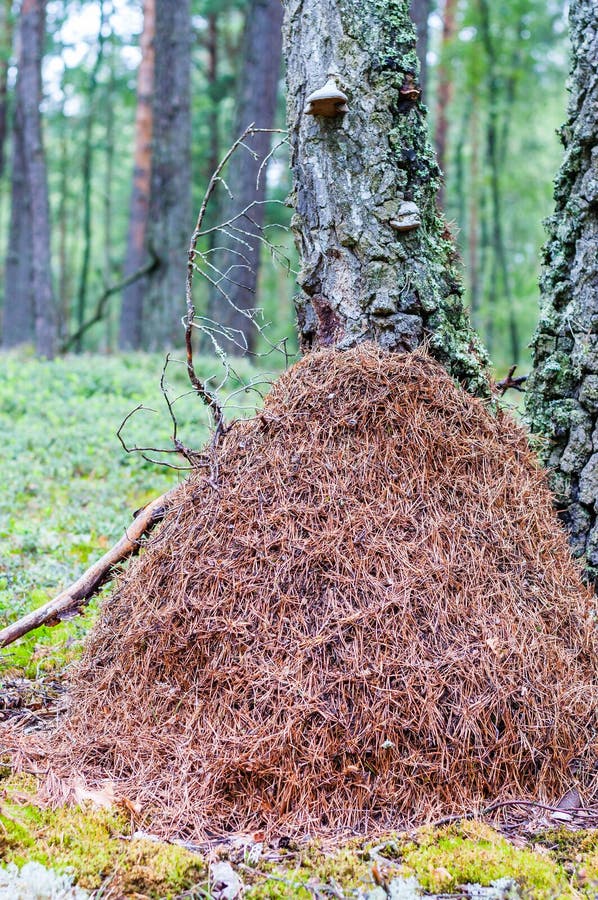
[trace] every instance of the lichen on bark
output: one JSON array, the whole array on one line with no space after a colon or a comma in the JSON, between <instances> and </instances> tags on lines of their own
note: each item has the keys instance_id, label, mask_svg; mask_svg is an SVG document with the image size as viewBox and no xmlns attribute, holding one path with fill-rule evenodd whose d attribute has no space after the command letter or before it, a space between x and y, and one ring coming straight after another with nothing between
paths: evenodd
<instances>
[{"instance_id":1,"label":"lichen on bark","mask_svg":"<svg viewBox=\"0 0 598 900\"><path fill-rule=\"evenodd\" d=\"M548 239L544 249L544 267L541 279L541 313L534 339L534 367L528 386L527 414L531 429L540 437L540 451L544 461L553 471L553 481L562 517L569 531L573 553L585 561L589 578L598 584L598 118L598 15L594 0L579 0L571 5L570 20L573 55L569 87L570 97L567 121L560 132L565 151L563 163L555 181L555 209L547 223Z\"/></svg>"},{"instance_id":2,"label":"lichen on bark","mask_svg":"<svg viewBox=\"0 0 598 900\"><path fill-rule=\"evenodd\" d=\"M487 394L486 355L470 325L464 304L454 242L435 205L440 173L427 133L426 112L418 96L419 65L408 0L285 0L285 55L287 62L288 116L294 184L291 200L294 209L293 228L302 263L298 280L301 291L296 300L299 335L303 349L327 345L345 347L370 339L391 350L410 350L427 341L434 356L473 393ZM332 119L304 114L306 96L323 85L329 72L337 73L337 84L348 96L349 112ZM404 202L417 204L422 225L404 232L395 227Z\"/></svg>"}]
</instances>

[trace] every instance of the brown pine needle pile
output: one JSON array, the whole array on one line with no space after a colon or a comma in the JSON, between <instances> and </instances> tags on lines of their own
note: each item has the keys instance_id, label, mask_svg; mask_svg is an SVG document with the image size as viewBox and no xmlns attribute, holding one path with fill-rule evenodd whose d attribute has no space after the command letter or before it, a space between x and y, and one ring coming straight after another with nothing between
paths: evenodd
<instances>
[{"instance_id":1,"label":"brown pine needle pile","mask_svg":"<svg viewBox=\"0 0 598 900\"><path fill-rule=\"evenodd\" d=\"M119 793L148 814L152 829L163 835L192 837L265 828L277 834L345 830L376 831L470 808L489 799L517 797L553 802L580 777L585 801L592 796L598 692L594 597L582 586L545 483L519 427L457 388L441 367L424 354L392 355L368 345L347 352L316 352L297 364L276 382L262 414L231 429L220 450L217 491L200 472L185 483L163 526L108 599L73 679L70 711L51 741L50 765L60 773L72 772L92 787L109 778Z\"/></svg>"}]
</instances>

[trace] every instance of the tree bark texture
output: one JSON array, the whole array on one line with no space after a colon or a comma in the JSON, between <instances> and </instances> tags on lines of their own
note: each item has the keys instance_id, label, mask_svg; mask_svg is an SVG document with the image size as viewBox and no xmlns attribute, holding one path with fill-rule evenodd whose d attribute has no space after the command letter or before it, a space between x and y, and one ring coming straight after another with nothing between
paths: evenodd
<instances>
[{"instance_id":1,"label":"tree bark texture","mask_svg":"<svg viewBox=\"0 0 598 900\"><path fill-rule=\"evenodd\" d=\"M416 31L416 50L420 66L420 85L424 102L427 100L427 57L429 42L428 20L430 15L432 5L431 0L411 0L411 15Z\"/></svg>"},{"instance_id":2,"label":"tree bark texture","mask_svg":"<svg viewBox=\"0 0 598 900\"><path fill-rule=\"evenodd\" d=\"M562 517L569 530L573 553L587 562L589 577L598 583L598 118L598 10L594 0L577 0L570 7L570 23L573 52L568 119L561 132L565 152L564 161L555 182L555 210L548 223L548 241L544 249L544 268L541 280L541 314L534 340L534 369L528 385L527 413L532 430L543 438L542 448L545 462L554 470L554 484L562 511Z\"/></svg>"},{"instance_id":3,"label":"tree bark texture","mask_svg":"<svg viewBox=\"0 0 598 900\"><path fill-rule=\"evenodd\" d=\"M221 283L228 299L218 291L213 291L211 301L211 317L221 325L240 333L235 339L240 345L227 347L227 340L222 342L226 349L238 353L246 345L251 351L254 347L257 334L251 318L243 313L255 309L261 246L260 242L250 236L260 234L264 219L264 202L266 194L266 171L262 171L258 185L257 180L260 167L271 146L271 134L259 133L248 137L245 143L256 155L256 159L242 147L233 155L224 176L232 196L221 205L220 221L227 221L252 203L257 203L246 216L235 224L249 234L242 236L248 246L226 237L218 241L227 249L216 257L216 264L222 273L230 270L230 280ZM275 117L281 61L283 12L280 0L249 0L242 44L242 57L236 96L235 137L242 133L249 124L254 123L257 128L272 129ZM239 257L240 250L245 258Z\"/></svg>"},{"instance_id":4,"label":"tree bark texture","mask_svg":"<svg viewBox=\"0 0 598 900\"><path fill-rule=\"evenodd\" d=\"M154 72L155 55L154 46L155 24L155 0L144 0L143 11L143 30L140 43L142 53L138 72L133 184L130 205L129 224L124 272L125 278L140 269L147 256L146 245L150 197L152 148ZM143 299L147 286L146 279L139 279L124 290L123 294L120 320L119 345L122 350L140 349L142 342Z\"/></svg>"},{"instance_id":5,"label":"tree bark texture","mask_svg":"<svg viewBox=\"0 0 598 900\"><path fill-rule=\"evenodd\" d=\"M155 55L151 181L148 244L160 263L148 280L142 324L143 345L150 350L182 342L184 333L180 322L185 310L184 296L188 241L191 230L191 125L190 92L192 30L191 25L190 0L156 0Z\"/></svg>"},{"instance_id":6,"label":"tree bark texture","mask_svg":"<svg viewBox=\"0 0 598 900\"><path fill-rule=\"evenodd\" d=\"M45 28L45 0L24 0L21 7L19 75L17 86L17 101L22 112L24 155L31 214L31 222L28 253L31 261L31 281L34 300L36 352L41 356L49 358L54 356L56 340L56 320L52 282L50 235L50 219L46 163L42 137L40 110L41 95L41 66Z\"/></svg>"},{"instance_id":7,"label":"tree bark texture","mask_svg":"<svg viewBox=\"0 0 598 900\"><path fill-rule=\"evenodd\" d=\"M464 305L453 240L435 205L440 173L428 139L425 115L418 98L418 65L408 0L373 0L357 3L346 0L286 0L285 32L288 88L288 116L294 180L294 231L303 266L298 279L302 291L296 300L300 341L303 349L332 345L347 347L370 338L389 350L410 351L427 340L432 353L473 392L486 393L485 354L470 325ZM349 113L331 119L304 114L306 96L323 85L328 72L338 72L338 85L348 96ZM421 225L404 231L406 202L417 205Z\"/></svg>"}]
</instances>

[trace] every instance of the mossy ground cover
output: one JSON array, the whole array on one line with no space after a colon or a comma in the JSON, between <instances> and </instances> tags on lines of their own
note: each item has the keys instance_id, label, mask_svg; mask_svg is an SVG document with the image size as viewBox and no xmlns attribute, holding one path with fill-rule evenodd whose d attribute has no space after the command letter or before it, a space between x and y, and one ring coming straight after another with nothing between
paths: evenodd
<instances>
[{"instance_id":1,"label":"mossy ground cover","mask_svg":"<svg viewBox=\"0 0 598 900\"><path fill-rule=\"evenodd\" d=\"M590 833L546 832L527 847L517 847L486 825L466 822L440 828L425 828L408 835L393 835L375 846L356 841L338 849L313 843L272 852L265 846L261 853L249 836L247 846L198 853L177 845L160 843L136 834L128 813L117 808L95 810L91 806L51 809L38 804L33 778L5 777L0 792L0 854L3 863L35 861L61 872L71 872L76 883L96 896L150 898L208 898L218 894L211 889L210 864L220 857L231 857L233 868L244 883L244 897L254 900L325 897L356 898L384 897L392 882L416 880L425 896L470 896L460 892L460 885L489 885L504 879L514 886L506 896L543 900L596 897L598 889L598 837Z\"/></svg>"},{"instance_id":2,"label":"mossy ground cover","mask_svg":"<svg viewBox=\"0 0 598 900\"><path fill-rule=\"evenodd\" d=\"M158 414L142 413L130 422L128 442L168 447L171 428L158 385L163 359L157 355L131 355L118 358L88 356L45 363L21 356L0 356L0 424L3 446L0 504L0 624L45 601L68 583L119 537L134 510L175 483L180 475L123 452L114 434L125 415L141 403L159 410ZM415 876L424 891L448 894L464 883L488 884L510 875L519 886L520 896L529 898L598 897L598 839L593 833L547 832L525 846L515 846L487 826L466 823L393 837L370 848L360 842L337 848L311 845L255 856L251 847L233 853L233 865L245 884L245 898L366 897L378 883ZM137 827L125 809L47 808L37 800L35 781L6 774L0 784L0 856L2 863L36 861L61 871L71 870L78 885L102 897L210 897L209 855L194 853L182 847L131 836ZM36 633L3 652L0 661L0 696L6 682L18 677L59 679L75 657L94 613ZM205 420L192 397L177 404L182 440L199 448L207 434ZM172 370L173 396L187 389L181 366ZM250 407L251 396L243 396L243 402Z\"/></svg>"}]
</instances>

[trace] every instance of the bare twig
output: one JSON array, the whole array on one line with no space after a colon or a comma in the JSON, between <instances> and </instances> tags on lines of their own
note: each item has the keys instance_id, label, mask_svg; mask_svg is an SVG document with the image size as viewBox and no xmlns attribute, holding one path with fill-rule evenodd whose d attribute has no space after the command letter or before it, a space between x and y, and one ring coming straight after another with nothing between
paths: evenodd
<instances>
[{"instance_id":1,"label":"bare twig","mask_svg":"<svg viewBox=\"0 0 598 900\"><path fill-rule=\"evenodd\" d=\"M5 647L21 637L43 625L50 626L57 625L64 619L78 614L105 582L109 580L116 565L139 551L141 538L161 520L177 488L174 488L155 499L141 510L118 542L71 585L52 600L0 630L0 647Z\"/></svg>"},{"instance_id":2,"label":"bare twig","mask_svg":"<svg viewBox=\"0 0 598 900\"><path fill-rule=\"evenodd\" d=\"M485 817L503 808L517 807L535 809L555 814L569 814L573 818L579 813L588 815L598 821L598 807L587 807L581 806L568 810L560 806L554 806L531 800L521 799L512 799L492 803L478 811L470 810L464 813L447 816L437 820L432 823L434 827L446 825L461 821Z\"/></svg>"},{"instance_id":3,"label":"bare twig","mask_svg":"<svg viewBox=\"0 0 598 900\"><path fill-rule=\"evenodd\" d=\"M252 122L228 149L210 179L203 198L189 246L186 285L186 301L187 313L184 321L188 377L196 393L211 412L215 427L212 447L216 446L220 437L225 431L224 407L218 397L218 391L209 389L206 382L200 379L194 367L192 340L194 327L208 336L228 375L228 367L225 355L212 330L197 321L193 297L193 278L196 270L231 304L231 298L222 286L222 282L236 283L231 276L232 270L243 266L231 266L224 273L207 259L209 251L205 253L198 248L199 239L215 232L227 234L242 245L249 246L244 237L266 244L275 257L283 256L278 249L261 234L250 232L236 224L243 219L253 224L249 212L259 204L271 201L254 201L225 222L213 228L202 230L208 203L218 183L222 183L230 195L230 190L222 176L222 172L235 152L242 147L255 157L255 153L246 143L247 137L259 133L278 133L286 136L286 132L280 129L259 129ZM242 310L235 306L236 310L255 323L256 310ZM213 273L215 278L197 265L196 257ZM275 147L261 164L260 173L271 157ZM236 255L247 262L243 253L237 250ZM286 137L277 146L285 142Z\"/></svg>"}]
</instances>

